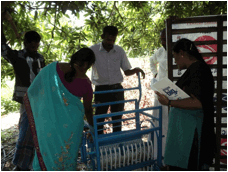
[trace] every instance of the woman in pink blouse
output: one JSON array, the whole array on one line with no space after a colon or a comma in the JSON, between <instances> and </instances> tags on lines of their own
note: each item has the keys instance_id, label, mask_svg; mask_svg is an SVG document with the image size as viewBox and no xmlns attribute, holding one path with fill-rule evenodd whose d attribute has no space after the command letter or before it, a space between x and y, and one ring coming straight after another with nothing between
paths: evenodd
<instances>
[{"instance_id":1,"label":"woman in pink blouse","mask_svg":"<svg viewBox=\"0 0 228 172\"><path fill-rule=\"evenodd\" d=\"M93 127L93 118L92 101L93 93L90 79L86 75L87 70L95 63L95 56L92 50L88 48L82 48L71 57L70 63L66 63L54 62L45 67L37 76L28 90L24 98L25 105L36 151L33 163L33 170L38 171L44 170L65 171L76 171L78 150L79 150L84 124L84 115L85 115L89 124Z\"/></svg>"}]
</instances>

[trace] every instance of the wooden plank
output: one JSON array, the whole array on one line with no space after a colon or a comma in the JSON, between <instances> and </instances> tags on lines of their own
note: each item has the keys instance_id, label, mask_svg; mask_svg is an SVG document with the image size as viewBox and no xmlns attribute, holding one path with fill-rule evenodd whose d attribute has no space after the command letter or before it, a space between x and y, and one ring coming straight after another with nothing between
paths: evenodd
<instances>
[{"instance_id":1,"label":"wooden plank","mask_svg":"<svg viewBox=\"0 0 228 172\"><path fill-rule=\"evenodd\" d=\"M219 66L215 65L208 64L208 65L211 69L218 68L218 67ZM178 67L175 63L175 65L173 65L173 69L178 69ZM227 68L227 65L222 65L222 68L225 69Z\"/></svg>"},{"instance_id":2,"label":"wooden plank","mask_svg":"<svg viewBox=\"0 0 228 172\"><path fill-rule=\"evenodd\" d=\"M220 168L227 168L227 165L222 164L221 163Z\"/></svg>"},{"instance_id":3,"label":"wooden plank","mask_svg":"<svg viewBox=\"0 0 228 172\"><path fill-rule=\"evenodd\" d=\"M218 105L218 104L222 106L227 106L227 102L223 101L221 102L219 101L214 101L214 105ZM218 98L216 99L218 100Z\"/></svg>"},{"instance_id":4,"label":"wooden plank","mask_svg":"<svg viewBox=\"0 0 228 172\"><path fill-rule=\"evenodd\" d=\"M220 164L220 168L227 168L227 165ZM213 164L209 167L215 167L215 164ZM219 169L219 171L220 171L220 170Z\"/></svg>"},{"instance_id":5,"label":"wooden plank","mask_svg":"<svg viewBox=\"0 0 228 172\"><path fill-rule=\"evenodd\" d=\"M168 77L172 82L173 80L173 75L172 60L173 55L172 54L172 21L173 20L170 19L166 20L166 39L167 37L166 41L167 39L166 46L167 50L168 66Z\"/></svg>"},{"instance_id":6,"label":"wooden plank","mask_svg":"<svg viewBox=\"0 0 228 172\"><path fill-rule=\"evenodd\" d=\"M227 81L227 77L226 76L220 76L220 79L223 79L220 81L221 82L221 81ZM218 81L219 80L218 74L217 74L217 77L215 76L213 77L215 81ZM218 85L217 85L217 90L218 90ZM219 90L220 91L223 89ZM221 69L222 69L222 66ZM218 83L217 83L218 84ZM217 93L218 93L218 92Z\"/></svg>"},{"instance_id":7,"label":"wooden plank","mask_svg":"<svg viewBox=\"0 0 228 172\"><path fill-rule=\"evenodd\" d=\"M221 149L227 150L227 146L221 146Z\"/></svg>"},{"instance_id":8,"label":"wooden plank","mask_svg":"<svg viewBox=\"0 0 228 172\"><path fill-rule=\"evenodd\" d=\"M227 117L227 113L223 113L222 112L221 117Z\"/></svg>"},{"instance_id":9,"label":"wooden plank","mask_svg":"<svg viewBox=\"0 0 228 172\"><path fill-rule=\"evenodd\" d=\"M223 139L227 139L227 135L221 135L222 140Z\"/></svg>"},{"instance_id":10,"label":"wooden plank","mask_svg":"<svg viewBox=\"0 0 228 172\"><path fill-rule=\"evenodd\" d=\"M217 40L213 40L211 41L194 41L194 44L197 45L206 45L217 44ZM223 44L227 44L227 40L223 40Z\"/></svg>"},{"instance_id":11,"label":"wooden plank","mask_svg":"<svg viewBox=\"0 0 228 172\"><path fill-rule=\"evenodd\" d=\"M222 112L221 117L227 117L227 113L223 113ZM217 117L217 114L215 112L214 117Z\"/></svg>"},{"instance_id":12,"label":"wooden plank","mask_svg":"<svg viewBox=\"0 0 228 172\"><path fill-rule=\"evenodd\" d=\"M173 58L172 51L172 21L173 20L169 19L167 20L166 21L166 48L168 61L167 66L168 64L167 68L168 66L168 77L172 82L173 80L173 61L172 56ZM168 113L170 109L171 108L168 108Z\"/></svg>"},{"instance_id":13,"label":"wooden plank","mask_svg":"<svg viewBox=\"0 0 228 172\"><path fill-rule=\"evenodd\" d=\"M227 77L225 76L220 77L222 78L223 81L227 81ZM177 81L180 77L173 77L173 81ZM218 81L218 76L215 76L213 77L214 78L214 81ZM217 85L217 90L218 90L218 85ZM217 74L217 75L219 75ZM222 89L220 91L221 91ZM222 68L221 68L222 69ZM217 83L218 84L218 83ZM217 92L218 92L218 91Z\"/></svg>"},{"instance_id":14,"label":"wooden plank","mask_svg":"<svg viewBox=\"0 0 228 172\"><path fill-rule=\"evenodd\" d=\"M221 156L221 159L227 159L227 156L223 156L225 155Z\"/></svg>"},{"instance_id":15,"label":"wooden plank","mask_svg":"<svg viewBox=\"0 0 228 172\"><path fill-rule=\"evenodd\" d=\"M200 33L205 32L217 32L217 27L211 27L209 28L200 28L186 29L173 29L172 32L173 35L180 34L186 34L193 33L197 33L202 32Z\"/></svg>"},{"instance_id":16,"label":"wooden plank","mask_svg":"<svg viewBox=\"0 0 228 172\"><path fill-rule=\"evenodd\" d=\"M207 65L212 69L214 68L218 68L218 65L214 64L216 65L212 65L211 64ZM227 65L222 65L222 68L225 69L227 68Z\"/></svg>"},{"instance_id":17,"label":"wooden plank","mask_svg":"<svg viewBox=\"0 0 228 172\"><path fill-rule=\"evenodd\" d=\"M219 124L221 125L217 124L219 123L214 123L214 127L216 127L216 133L218 129L221 130L222 126L228 126L226 125ZM220 135L215 134L217 135L215 136L219 136L219 139L226 138L228 137L225 135L221 135L221 132ZM219 115L215 116L218 117L218 116ZM217 121L216 120L216 122L217 122Z\"/></svg>"},{"instance_id":18,"label":"wooden plank","mask_svg":"<svg viewBox=\"0 0 228 172\"><path fill-rule=\"evenodd\" d=\"M227 15L222 15L220 16L214 16L206 17L204 16L198 17L182 18L177 19L173 20L172 19L172 24L176 24L187 23L195 23L210 22L217 22L218 18L218 17L222 18L223 21L227 21Z\"/></svg>"},{"instance_id":19,"label":"wooden plank","mask_svg":"<svg viewBox=\"0 0 228 172\"><path fill-rule=\"evenodd\" d=\"M217 56L217 53L215 52L211 53L202 53L200 54L204 57L208 57Z\"/></svg>"},{"instance_id":20,"label":"wooden plank","mask_svg":"<svg viewBox=\"0 0 228 172\"><path fill-rule=\"evenodd\" d=\"M217 40L213 40L209 41L193 41L195 45L206 45L217 44ZM223 40L223 44L227 44L227 40ZM176 42L172 42L172 47L175 43Z\"/></svg>"},{"instance_id":21,"label":"wooden plank","mask_svg":"<svg viewBox=\"0 0 228 172\"><path fill-rule=\"evenodd\" d=\"M217 53L215 52L211 53L202 53L200 54L204 57L208 57L217 56ZM227 56L227 52L222 52L222 54L221 52L222 56Z\"/></svg>"},{"instance_id":22,"label":"wooden plank","mask_svg":"<svg viewBox=\"0 0 228 172\"><path fill-rule=\"evenodd\" d=\"M217 73L217 110L216 125L217 123L216 132L216 142L219 148L220 149L217 149L215 161L215 169L217 172L220 168L220 162L221 156L220 152L221 140L221 125L222 127L221 120L221 111L222 105L221 107L222 101L222 89L223 73L222 69L223 53L223 46L222 42L223 38L223 22L222 18L218 18L217 25L218 29L217 36L217 42L218 40L217 47L217 54L218 52L217 59L217 66L218 64Z\"/></svg>"},{"instance_id":23,"label":"wooden plank","mask_svg":"<svg viewBox=\"0 0 228 172\"><path fill-rule=\"evenodd\" d=\"M227 93L227 89L222 89L222 93ZM217 89L216 88L214 92L217 93Z\"/></svg>"},{"instance_id":24,"label":"wooden plank","mask_svg":"<svg viewBox=\"0 0 228 172\"><path fill-rule=\"evenodd\" d=\"M223 123L219 125L222 127L227 128L227 123Z\"/></svg>"},{"instance_id":25,"label":"wooden plank","mask_svg":"<svg viewBox=\"0 0 228 172\"><path fill-rule=\"evenodd\" d=\"M215 56L216 57L217 56L217 52L212 52L210 53L202 53L200 54L204 57L210 57ZM227 52L222 52L222 56L227 56ZM170 57L175 58L173 56Z\"/></svg>"}]
</instances>

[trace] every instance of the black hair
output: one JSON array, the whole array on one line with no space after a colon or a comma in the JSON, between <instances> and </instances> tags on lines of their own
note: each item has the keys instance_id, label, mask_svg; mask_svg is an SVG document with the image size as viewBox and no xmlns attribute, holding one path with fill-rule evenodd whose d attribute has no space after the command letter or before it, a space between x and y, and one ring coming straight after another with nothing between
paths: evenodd
<instances>
[{"instance_id":1,"label":"black hair","mask_svg":"<svg viewBox=\"0 0 228 172\"><path fill-rule=\"evenodd\" d=\"M34 41L35 42L40 42L41 38L41 36L35 31L28 31L27 33L26 31L24 38L24 42L30 43Z\"/></svg>"},{"instance_id":2,"label":"black hair","mask_svg":"<svg viewBox=\"0 0 228 172\"><path fill-rule=\"evenodd\" d=\"M173 52L177 53L181 52L179 51L182 50L186 52L191 56L195 57L198 60L202 62L206 63L203 58L201 54L198 50L194 43L188 39L184 38L183 38L179 40L174 44L174 45L172 49Z\"/></svg>"},{"instance_id":3,"label":"black hair","mask_svg":"<svg viewBox=\"0 0 228 172\"><path fill-rule=\"evenodd\" d=\"M64 77L66 81L70 83L70 82L74 81L73 80L74 75L75 77L76 71L74 67L74 65L77 61L79 65L79 66L83 66L85 62L88 62L88 68L90 68L95 62L95 55L93 51L89 48L83 48L81 49L71 56L70 65L72 70L70 72L66 73Z\"/></svg>"},{"instance_id":4,"label":"black hair","mask_svg":"<svg viewBox=\"0 0 228 172\"><path fill-rule=\"evenodd\" d=\"M103 28L103 35L105 35L107 33L110 35L116 36L118 34L118 30L117 27L113 26L107 26Z\"/></svg>"}]
</instances>

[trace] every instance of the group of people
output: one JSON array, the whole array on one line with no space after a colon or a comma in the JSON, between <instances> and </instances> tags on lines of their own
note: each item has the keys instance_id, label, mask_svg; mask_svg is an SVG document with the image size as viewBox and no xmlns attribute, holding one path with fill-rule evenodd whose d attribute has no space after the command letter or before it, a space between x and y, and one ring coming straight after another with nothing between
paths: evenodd
<instances>
[{"instance_id":1,"label":"group of people","mask_svg":"<svg viewBox=\"0 0 228 172\"><path fill-rule=\"evenodd\" d=\"M21 104L19 128L19 135L13 160L16 171L28 171L32 169L37 171L44 170L68 170L66 171L76 170L78 152L80 145L84 124L83 120L85 115L89 124L93 127L93 114L92 103L93 95L92 84L95 84L95 91L100 91L118 89L122 89L123 76L121 70L128 76L140 73L145 77L144 71L140 68L132 68L125 52L122 47L115 45L115 41L118 34L118 29L114 26L107 26L103 28L102 40L103 41L88 48L82 48L72 55L69 63L58 62L54 62L45 66L45 62L43 56L37 52L41 38L37 32L33 31L27 32L24 37L24 49L19 51L13 50L6 44L6 39L3 32L3 24L2 26L1 51L2 57L12 64L15 72L16 80L13 99ZM211 134L213 133L213 94L214 84L210 69L204 61L193 43L190 40L182 39L177 42L173 48L173 52L176 62L180 69L188 69L176 84L192 97L191 98L180 100L171 101L166 97L157 92L158 101L166 110L163 111L163 132L165 136L163 147L165 150L163 154L165 158L164 163L170 166L170 170L186 169L197 170L206 165L210 165L212 156L208 150L212 150ZM161 34L163 48L159 49L159 53L155 53L156 59L161 62L157 78L167 77L167 59L165 51L165 39L163 35L165 30ZM95 94L95 103L101 103L124 100L124 92L104 94ZM118 112L124 110L124 104L111 105L110 112ZM107 113L109 106L96 107L95 115ZM113 132L121 131L120 123L116 123L113 127ZM87 70L92 67L92 71L91 82L86 74ZM103 128L101 125L100 129L99 134L103 134ZM171 109L168 116L168 108L164 106L170 106ZM122 119L121 115L112 120ZM153 71L156 78L156 70ZM105 121L101 118L99 122Z\"/></svg>"}]
</instances>

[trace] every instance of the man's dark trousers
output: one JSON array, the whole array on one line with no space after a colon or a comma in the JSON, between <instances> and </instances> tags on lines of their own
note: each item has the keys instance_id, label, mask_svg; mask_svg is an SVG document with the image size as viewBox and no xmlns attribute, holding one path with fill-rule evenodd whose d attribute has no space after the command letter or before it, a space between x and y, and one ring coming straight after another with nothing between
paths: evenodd
<instances>
[{"instance_id":1,"label":"man's dark trousers","mask_svg":"<svg viewBox=\"0 0 228 172\"><path fill-rule=\"evenodd\" d=\"M95 102L96 104L110 102L119 101L123 101L124 99L124 91L120 91L122 92L109 93L103 94L95 94ZM105 85L97 86L95 87L95 91L102 91L119 89L123 89L122 85L120 84L116 84L112 85ZM111 113L117 112L124 111L124 103L119 104L110 105L111 107L110 109ZM107 113L109 106L98 106L100 107L96 107L95 115L106 114L108 114ZM113 132L121 131L121 122L116 122L118 123L113 123ZM98 126L98 134L103 134L103 126ZM117 115L119 116L112 117L112 120L117 120L122 119L122 115ZM105 119L103 118L99 119L98 118L98 122L104 122Z\"/></svg>"}]
</instances>

